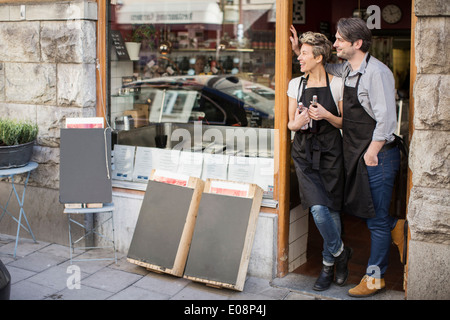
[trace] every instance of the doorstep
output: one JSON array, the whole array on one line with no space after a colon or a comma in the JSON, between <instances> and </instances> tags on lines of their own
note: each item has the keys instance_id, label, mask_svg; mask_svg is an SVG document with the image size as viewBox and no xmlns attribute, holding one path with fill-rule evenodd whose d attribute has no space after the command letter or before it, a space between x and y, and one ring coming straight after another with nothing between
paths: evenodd
<instances>
[{"instance_id":1,"label":"doorstep","mask_svg":"<svg viewBox=\"0 0 450 320\"><path fill-rule=\"evenodd\" d=\"M348 290L355 286L355 284L348 284L342 287L332 284L328 290L322 291L316 291L312 289L317 278L309 276L293 273L288 273L285 277L272 279L271 285L275 287L283 288L315 296L322 300L323 299L350 300L405 300L405 294L403 291L389 290L385 290L371 297L363 298L357 298L351 297L347 294Z\"/></svg>"}]
</instances>

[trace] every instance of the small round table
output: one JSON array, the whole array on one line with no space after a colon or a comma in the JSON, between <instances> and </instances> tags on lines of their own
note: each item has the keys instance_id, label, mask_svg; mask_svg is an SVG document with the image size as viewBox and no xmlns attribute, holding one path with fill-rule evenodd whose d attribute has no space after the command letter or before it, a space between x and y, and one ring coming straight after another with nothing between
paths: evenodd
<instances>
[{"instance_id":1,"label":"small round table","mask_svg":"<svg viewBox=\"0 0 450 320\"><path fill-rule=\"evenodd\" d=\"M39 166L36 162L30 162L25 166L17 168L5 169L0 169L0 178L11 178L11 182L12 188L5 207L0 204L0 210L3 211L0 217L0 223L6 213L13 218L12 219L18 223L15 245L14 252L14 258L16 257L16 253L20 231L20 227L21 227L30 233L35 243L37 242L28 221L23 207L26 191L26 189L31 172ZM16 196L20 208L19 215L19 220L7 210L13 191ZM14 177L19 174L23 174L26 173L27 175L24 185L23 191L20 197L15 185ZM24 218L27 226L22 225L22 217Z\"/></svg>"}]
</instances>

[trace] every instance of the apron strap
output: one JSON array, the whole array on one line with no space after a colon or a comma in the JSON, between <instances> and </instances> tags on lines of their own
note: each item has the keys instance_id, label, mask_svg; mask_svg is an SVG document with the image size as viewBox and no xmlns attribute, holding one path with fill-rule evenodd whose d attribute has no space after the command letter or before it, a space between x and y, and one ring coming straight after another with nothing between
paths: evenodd
<instances>
[{"instance_id":1,"label":"apron strap","mask_svg":"<svg viewBox=\"0 0 450 320\"><path fill-rule=\"evenodd\" d=\"M299 84L297 99L297 104L299 104L306 88L306 85L309 77L309 73L308 76L306 78L302 77Z\"/></svg>"},{"instance_id":2,"label":"apron strap","mask_svg":"<svg viewBox=\"0 0 450 320\"><path fill-rule=\"evenodd\" d=\"M358 78L356 83L355 88L358 88L360 80L362 73L359 73ZM350 72L350 69L349 69L346 74L344 78L344 83L345 83L348 76ZM368 54L366 60L366 66L367 68L367 64L369 61L371 56L372 55Z\"/></svg>"},{"instance_id":3,"label":"apron strap","mask_svg":"<svg viewBox=\"0 0 450 320\"><path fill-rule=\"evenodd\" d=\"M394 142L398 147L403 154L407 157L408 157L408 148L403 138L398 136L395 134L393 134L394 138L395 138Z\"/></svg>"}]
</instances>

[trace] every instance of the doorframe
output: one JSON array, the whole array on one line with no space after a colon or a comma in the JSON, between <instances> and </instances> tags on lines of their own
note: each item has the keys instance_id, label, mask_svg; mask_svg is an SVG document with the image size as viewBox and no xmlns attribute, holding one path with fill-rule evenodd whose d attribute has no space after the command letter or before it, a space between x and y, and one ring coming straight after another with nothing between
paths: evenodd
<instances>
[{"instance_id":1,"label":"doorframe","mask_svg":"<svg viewBox=\"0 0 450 320\"><path fill-rule=\"evenodd\" d=\"M96 113L97 117L102 117L106 123L107 115L106 109L107 105L107 85L108 81L107 74L107 52L108 48L107 37L107 28L108 24L107 13L108 7L107 0L95 0L97 3L97 35L97 65L96 92L97 102Z\"/></svg>"},{"instance_id":2,"label":"doorframe","mask_svg":"<svg viewBox=\"0 0 450 320\"><path fill-rule=\"evenodd\" d=\"M415 31L417 22L417 18L415 14L415 0L411 0L411 32L410 65L410 76L409 99L409 112L408 116L409 132L408 141L410 145L411 140L414 130L414 111L415 107L414 94L414 85L416 80L417 74L417 69L415 61ZM407 185L406 202L406 220L408 216L408 207L410 195L411 190L413 186L412 177L412 172L408 165ZM404 269L404 274L403 285L405 292L405 299L407 296L408 270L409 255L408 253ZM409 252L409 244L411 236L410 230L408 227L407 243L405 244L407 248L407 252Z\"/></svg>"},{"instance_id":3,"label":"doorframe","mask_svg":"<svg viewBox=\"0 0 450 320\"><path fill-rule=\"evenodd\" d=\"M286 93L288 89L289 82L292 77L292 47L289 39L290 35L289 28L292 22L292 16L293 0L276 0L276 34L275 65L275 130L276 134L274 159L275 167L274 187L278 202L277 262L277 277L283 277L288 273L289 259L289 226L290 204L290 160L291 156L290 149L290 132L287 127L288 119L288 97Z\"/></svg>"}]
</instances>

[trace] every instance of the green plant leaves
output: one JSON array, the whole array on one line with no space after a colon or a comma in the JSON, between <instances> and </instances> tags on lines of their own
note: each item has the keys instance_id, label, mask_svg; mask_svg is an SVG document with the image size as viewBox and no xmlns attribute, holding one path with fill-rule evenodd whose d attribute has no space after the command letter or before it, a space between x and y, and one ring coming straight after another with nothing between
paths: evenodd
<instances>
[{"instance_id":1,"label":"green plant leaves","mask_svg":"<svg viewBox=\"0 0 450 320\"><path fill-rule=\"evenodd\" d=\"M0 119L0 145L4 145L8 146L22 144L33 141L36 139L38 132L38 126L28 121L20 121L8 119Z\"/></svg>"}]
</instances>

